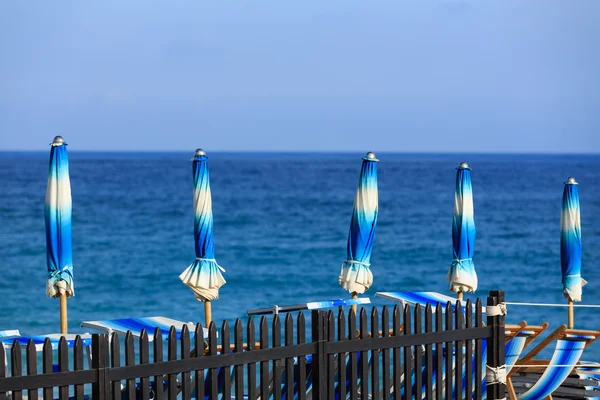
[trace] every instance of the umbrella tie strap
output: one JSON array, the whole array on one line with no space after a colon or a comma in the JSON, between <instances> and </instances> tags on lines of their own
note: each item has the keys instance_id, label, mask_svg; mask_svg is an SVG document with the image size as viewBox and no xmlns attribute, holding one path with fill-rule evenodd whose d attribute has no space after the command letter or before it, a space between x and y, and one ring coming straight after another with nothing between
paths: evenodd
<instances>
[{"instance_id":1,"label":"umbrella tie strap","mask_svg":"<svg viewBox=\"0 0 600 400\"><path fill-rule=\"evenodd\" d=\"M472 260L472 258L467 258L463 259L454 259L452 263L453 264L461 264L461 266L464 261Z\"/></svg>"},{"instance_id":2,"label":"umbrella tie strap","mask_svg":"<svg viewBox=\"0 0 600 400\"><path fill-rule=\"evenodd\" d=\"M497 367L492 367L486 364L486 378L488 384L506 384L507 376L506 369L506 365L502 365Z\"/></svg>"},{"instance_id":3,"label":"umbrella tie strap","mask_svg":"<svg viewBox=\"0 0 600 400\"><path fill-rule=\"evenodd\" d=\"M346 263L349 263L362 265L368 267L370 267L371 264L370 263L366 263L354 260L347 260Z\"/></svg>"},{"instance_id":4,"label":"umbrella tie strap","mask_svg":"<svg viewBox=\"0 0 600 400\"><path fill-rule=\"evenodd\" d=\"M69 271L69 267L70 266L66 265L65 266L50 273L49 275L49 279L55 278L55 277L60 275L64 272L66 272L70 274Z\"/></svg>"},{"instance_id":5,"label":"umbrella tie strap","mask_svg":"<svg viewBox=\"0 0 600 400\"><path fill-rule=\"evenodd\" d=\"M199 257L197 257L196 260L199 261L205 261L214 262L217 266L222 272L226 272L226 270L218 264L214 258L212 259L205 258Z\"/></svg>"},{"instance_id":6,"label":"umbrella tie strap","mask_svg":"<svg viewBox=\"0 0 600 400\"><path fill-rule=\"evenodd\" d=\"M507 313L506 303L501 303L495 306L486 306L486 313L488 317L501 316L506 315Z\"/></svg>"}]
</instances>

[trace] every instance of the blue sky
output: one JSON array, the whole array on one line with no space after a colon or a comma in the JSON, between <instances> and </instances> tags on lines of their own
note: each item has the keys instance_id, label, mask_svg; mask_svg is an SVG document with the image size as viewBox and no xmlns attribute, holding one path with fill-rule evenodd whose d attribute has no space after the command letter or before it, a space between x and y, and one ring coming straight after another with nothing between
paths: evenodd
<instances>
[{"instance_id":1,"label":"blue sky","mask_svg":"<svg viewBox=\"0 0 600 400\"><path fill-rule=\"evenodd\" d=\"M412 152L600 152L600 3L596 0L560 1L473 0L305 1L124 1L107 0L93 2L71 1L0 2L0 150L45 149L54 135L64 135L72 150L187 150L202 147L212 150L385 151Z\"/></svg>"}]
</instances>

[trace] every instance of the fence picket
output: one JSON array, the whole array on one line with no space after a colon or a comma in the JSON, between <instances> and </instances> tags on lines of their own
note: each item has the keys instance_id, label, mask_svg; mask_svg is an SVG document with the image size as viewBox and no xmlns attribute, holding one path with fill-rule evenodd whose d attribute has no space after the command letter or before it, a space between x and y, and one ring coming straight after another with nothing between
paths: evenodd
<instances>
[{"instance_id":1,"label":"fence picket","mask_svg":"<svg viewBox=\"0 0 600 400\"><path fill-rule=\"evenodd\" d=\"M401 392L402 367L401 352L401 348L396 346L393 350L393 374L394 378L393 385L394 399L402 399ZM393 336L401 336L402 332L401 319L401 313L399 305L395 305L393 311Z\"/></svg>"},{"instance_id":2,"label":"fence picket","mask_svg":"<svg viewBox=\"0 0 600 400\"><path fill-rule=\"evenodd\" d=\"M358 383L357 385L358 377L358 355L356 351L350 352L349 359L349 364L350 396L351 400L358 400ZM353 308L351 308L348 319L348 323L349 339L354 340L358 339L358 333L356 329L356 314Z\"/></svg>"},{"instance_id":3,"label":"fence picket","mask_svg":"<svg viewBox=\"0 0 600 400\"><path fill-rule=\"evenodd\" d=\"M18 341L15 340L11 348L11 376L16 377L22 376L22 362L21 347ZM22 390L14 390L12 393L12 400L22 400Z\"/></svg>"},{"instance_id":4,"label":"fence picket","mask_svg":"<svg viewBox=\"0 0 600 400\"><path fill-rule=\"evenodd\" d=\"M160 329L156 327L153 337L153 344L154 362L158 363L163 361L163 344L162 333ZM164 379L162 375L155 375L153 382L154 382L155 400L163 400L164 396Z\"/></svg>"},{"instance_id":5,"label":"fence picket","mask_svg":"<svg viewBox=\"0 0 600 400\"><path fill-rule=\"evenodd\" d=\"M293 358L289 357L285 361L285 375L286 379L285 386L286 391L285 392L286 399L294 399L294 362ZM291 313L287 313L285 320L285 346L292 346L294 341L293 328L293 318Z\"/></svg>"},{"instance_id":6,"label":"fence picket","mask_svg":"<svg viewBox=\"0 0 600 400\"><path fill-rule=\"evenodd\" d=\"M336 370L335 365L335 357L334 353L329 353L327 356L327 386L326 384L327 392L327 399L331 400L335 400L335 374ZM333 311L329 310L327 314L326 322L327 342L331 342L335 341L335 317Z\"/></svg>"},{"instance_id":7,"label":"fence picket","mask_svg":"<svg viewBox=\"0 0 600 400\"><path fill-rule=\"evenodd\" d=\"M475 364L476 368L474 372L475 378L474 398L479 400L482 396L482 369L478 366L482 366L483 339L476 339L475 344ZM479 327L483 326L482 311L482 304L479 298L476 300L475 311L475 326Z\"/></svg>"},{"instance_id":8,"label":"fence picket","mask_svg":"<svg viewBox=\"0 0 600 400\"><path fill-rule=\"evenodd\" d=\"M371 393L373 397L379 398L379 392L380 394L379 385L380 380L379 357L379 349L371 350L370 354L371 360ZM378 311L376 307L372 307L371 316L371 338L379 338L379 318Z\"/></svg>"},{"instance_id":9,"label":"fence picket","mask_svg":"<svg viewBox=\"0 0 600 400\"><path fill-rule=\"evenodd\" d=\"M198 358L204 357L205 353L204 331L201 323L197 323L195 327L194 334L194 350L191 356ZM194 371L194 378L195 386L194 388L197 399L204 399L205 395L205 374L203 369Z\"/></svg>"},{"instance_id":10,"label":"fence picket","mask_svg":"<svg viewBox=\"0 0 600 400\"><path fill-rule=\"evenodd\" d=\"M453 362L453 343L449 341L445 342L446 362L446 374L445 381L446 399L453 399L453 379L454 375ZM447 301L445 311L445 330L449 331L453 329L452 322L453 324L452 318L453 314L452 310L452 306L450 302Z\"/></svg>"},{"instance_id":11,"label":"fence picket","mask_svg":"<svg viewBox=\"0 0 600 400\"><path fill-rule=\"evenodd\" d=\"M115 368L121 366L120 359L120 346L119 337L116 331L111 334L110 349L111 367ZM117 381L113 381L111 385L112 389L112 400L121 400L121 380Z\"/></svg>"},{"instance_id":12,"label":"fence picket","mask_svg":"<svg viewBox=\"0 0 600 400\"><path fill-rule=\"evenodd\" d=\"M148 334L146 330L142 329L140 334L139 343L139 363L140 365L149 363L149 345ZM141 400L149 400L150 396L150 391L149 376L144 376L140 378L140 388Z\"/></svg>"},{"instance_id":13,"label":"fence picket","mask_svg":"<svg viewBox=\"0 0 600 400\"><path fill-rule=\"evenodd\" d=\"M299 356L298 359L298 400L305 400L306 398L307 383L306 358L305 356ZM303 312L299 312L297 319L297 344L302 344L306 343L306 329L305 318Z\"/></svg>"},{"instance_id":14,"label":"fence picket","mask_svg":"<svg viewBox=\"0 0 600 400\"><path fill-rule=\"evenodd\" d=\"M282 366L281 359L274 359L272 362L272 379L273 383L272 388L272 398L275 400L281 400L281 379L283 370ZM275 348L281 347L281 328L280 319L278 314L273 316L272 325L272 347Z\"/></svg>"},{"instance_id":15,"label":"fence picket","mask_svg":"<svg viewBox=\"0 0 600 400\"><path fill-rule=\"evenodd\" d=\"M436 380L435 389L435 398L441 400L443 393L443 343L435 343L435 356L436 360L435 365L435 382ZM436 304L435 327L435 331L439 332L443 331L443 317L442 306L439 302Z\"/></svg>"},{"instance_id":16,"label":"fence picket","mask_svg":"<svg viewBox=\"0 0 600 400\"><path fill-rule=\"evenodd\" d=\"M2 360L6 360L6 351L4 346L3 343L0 343L0 380L1 379L5 378L7 375L7 368L6 363L2 362L1 363ZM6 400L7 396L5 391L0 391L0 400Z\"/></svg>"},{"instance_id":17,"label":"fence picket","mask_svg":"<svg viewBox=\"0 0 600 400\"><path fill-rule=\"evenodd\" d=\"M433 378L433 348L432 344L426 344L425 347L425 380L424 384L425 388L425 399L433 399L433 389L434 385ZM433 332L432 319L432 308L430 303L427 303L425 309L425 333Z\"/></svg>"},{"instance_id":18,"label":"fence picket","mask_svg":"<svg viewBox=\"0 0 600 400\"><path fill-rule=\"evenodd\" d=\"M228 321L224 320L222 324L221 333L221 354L229 354L231 351L230 333L230 329ZM222 368L223 389L222 398L225 399L231 399L231 367ZM183 400L189 400L184 398Z\"/></svg>"},{"instance_id":19,"label":"fence picket","mask_svg":"<svg viewBox=\"0 0 600 400\"><path fill-rule=\"evenodd\" d=\"M37 375L37 357L35 345L33 339L29 339L28 344L27 343L26 352L27 374L28 376ZM27 393L28 400L38 400L38 389L30 389ZM1 343L0 347L3 347Z\"/></svg>"},{"instance_id":20,"label":"fence picket","mask_svg":"<svg viewBox=\"0 0 600 400\"><path fill-rule=\"evenodd\" d=\"M423 346L417 344L414 349L414 367L413 371L414 377L414 388L415 398L420 399L422 398L423 380ZM418 334L422 333L422 308L420 304L417 304L414 309L414 334Z\"/></svg>"},{"instance_id":21,"label":"fence picket","mask_svg":"<svg viewBox=\"0 0 600 400\"><path fill-rule=\"evenodd\" d=\"M52 345L49 338L45 338L42 351L42 368L43 374L48 374L53 372L53 354ZM53 391L53 387L47 387L43 389L43 400L54 400Z\"/></svg>"},{"instance_id":22,"label":"fence picket","mask_svg":"<svg viewBox=\"0 0 600 400\"><path fill-rule=\"evenodd\" d=\"M132 332L128 331L125 337L125 365L128 366L135 365L135 357L134 338ZM136 383L135 379L127 379L125 384L126 388L126 397L130 400L136 400Z\"/></svg>"},{"instance_id":23,"label":"fence picket","mask_svg":"<svg viewBox=\"0 0 600 400\"><path fill-rule=\"evenodd\" d=\"M257 398L256 377L256 362L251 362L247 365L248 385L248 396L249 400L253 400ZM247 324L247 348L249 352L256 350L255 345L256 341L254 320L250 317Z\"/></svg>"},{"instance_id":24,"label":"fence picket","mask_svg":"<svg viewBox=\"0 0 600 400\"><path fill-rule=\"evenodd\" d=\"M234 367L235 379L235 399L243 399L244 395L244 379L243 375L244 369L244 365L239 364ZM234 326L234 353L243 353L243 325L241 320L237 319Z\"/></svg>"},{"instance_id":25,"label":"fence picket","mask_svg":"<svg viewBox=\"0 0 600 400\"><path fill-rule=\"evenodd\" d=\"M167 356L169 361L177 359L177 333L175 327L171 326L168 336L167 341ZM177 374L168 374L167 393L168 391L168 400L176 400L178 390L177 385ZM136 400L134 399L128 399L131 400ZM216 342L215 345L216 348Z\"/></svg>"},{"instance_id":26,"label":"fence picket","mask_svg":"<svg viewBox=\"0 0 600 400\"><path fill-rule=\"evenodd\" d=\"M390 379L391 375L390 362L390 349L385 347L382 351L382 394L383 400L390 400ZM381 327L382 337L389 337L390 333L389 326L389 312L387 306L383 306L381 316Z\"/></svg>"},{"instance_id":27,"label":"fence picket","mask_svg":"<svg viewBox=\"0 0 600 400\"><path fill-rule=\"evenodd\" d=\"M348 353L338 353L338 363L337 367L338 373L338 377L336 393L336 397L339 399L346 399L347 387L346 365L348 358ZM338 325L338 341L344 341L348 339L346 332L346 327L345 314L343 310L344 309L340 309L338 315L337 321Z\"/></svg>"},{"instance_id":28,"label":"fence picket","mask_svg":"<svg viewBox=\"0 0 600 400\"><path fill-rule=\"evenodd\" d=\"M465 343L465 358L466 362L465 369L465 373L466 377L465 382L465 391L466 395L465 399L471 399L473 394L473 341L468 339ZM472 303L470 299L466 302L465 321L465 328L472 328Z\"/></svg>"},{"instance_id":29,"label":"fence picket","mask_svg":"<svg viewBox=\"0 0 600 400\"><path fill-rule=\"evenodd\" d=\"M79 371L84 370L84 365L83 352L84 350L82 341L80 335L77 335L75 339L73 351L74 357L74 363L73 361L74 370ZM74 396L75 400L84 400L84 385L74 385ZM37 399L37 391L35 399L29 399L34 400Z\"/></svg>"},{"instance_id":30,"label":"fence picket","mask_svg":"<svg viewBox=\"0 0 600 400\"><path fill-rule=\"evenodd\" d=\"M457 360L455 363L455 390L456 396L459 396L464 399L463 392L463 345L464 341L456 341L454 346L455 348L455 360ZM464 317L462 308L461 303L457 300L454 313L455 319L455 329L459 329L464 328Z\"/></svg>"},{"instance_id":31,"label":"fence picket","mask_svg":"<svg viewBox=\"0 0 600 400\"><path fill-rule=\"evenodd\" d=\"M209 392L204 394L211 399L218 399L219 375L219 368L209 368ZM216 356L218 353L218 346L216 329L216 325L214 321L211 321L209 325L208 342L208 356ZM175 400L175 397L170 397L169 400Z\"/></svg>"}]
</instances>

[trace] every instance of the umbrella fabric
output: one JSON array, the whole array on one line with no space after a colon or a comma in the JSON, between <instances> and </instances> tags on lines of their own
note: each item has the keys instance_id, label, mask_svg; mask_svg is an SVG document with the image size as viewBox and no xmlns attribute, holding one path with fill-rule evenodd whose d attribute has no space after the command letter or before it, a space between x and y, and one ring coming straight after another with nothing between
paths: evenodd
<instances>
[{"instance_id":1,"label":"umbrella fabric","mask_svg":"<svg viewBox=\"0 0 600 400\"><path fill-rule=\"evenodd\" d=\"M563 291L565 297L573 301L581 302L582 288L587 282L581 276L581 261L582 249L579 200L577 183L566 181L563 193L561 219L561 263Z\"/></svg>"},{"instance_id":2,"label":"umbrella fabric","mask_svg":"<svg viewBox=\"0 0 600 400\"><path fill-rule=\"evenodd\" d=\"M363 293L372 285L373 277L370 268L370 260L374 241L378 212L377 163L378 159L363 157L363 161L353 209L347 246L347 259L342 265L341 272L338 279L339 284L345 289L352 293Z\"/></svg>"},{"instance_id":3,"label":"umbrella fabric","mask_svg":"<svg viewBox=\"0 0 600 400\"><path fill-rule=\"evenodd\" d=\"M471 181L470 168L462 166L458 168L457 174L455 192L455 202L452 231L453 253L453 260L448 273L447 278L450 282L450 291L455 292L473 292L477 289L478 281L473 261L475 237L476 232L474 220L474 212Z\"/></svg>"},{"instance_id":4,"label":"umbrella fabric","mask_svg":"<svg viewBox=\"0 0 600 400\"><path fill-rule=\"evenodd\" d=\"M193 157L194 203L195 216L194 225L194 234L196 259L179 277L194 293L198 301L208 301L218 298L218 290L226 282L221 273L222 268L217 263L214 257L214 243L213 226L212 203L207 162L208 158L204 155Z\"/></svg>"},{"instance_id":5,"label":"umbrella fabric","mask_svg":"<svg viewBox=\"0 0 600 400\"><path fill-rule=\"evenodd\" d=\"M72 238L71 227L72 205L67 148L67 144L61 141L52 142L50 156L48 183L45 202L45 216L47 255L47 267L48 271L47 282L47 295L51 297L58 297L64 293L69 297L74 295L73 267L72 262Z\"/></svg>"}]
</instances>

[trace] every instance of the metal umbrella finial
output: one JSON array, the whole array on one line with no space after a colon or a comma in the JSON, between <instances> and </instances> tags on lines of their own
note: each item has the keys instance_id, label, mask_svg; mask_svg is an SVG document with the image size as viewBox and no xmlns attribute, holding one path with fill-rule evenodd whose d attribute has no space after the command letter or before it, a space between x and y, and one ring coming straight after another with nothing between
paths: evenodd
<instances>
[{"instance_id":1,"label":"metal umbrella finial","mask_svg":"<svg viewBox=\"0 0 600 400\"><path fill-rule=\"evenodd\" d=\"M566 180L565 184L572 184L577 185L578 183L575 179L575 178L571 176L572 177L570 177Z\"/></svg>"},{"instance_id":2,"label":"metal umbrella finial","mask_svg":"<svg viewBox=\"0 0 600 400\"><path fill-rule=\"evenodd\" d=\"M379 161L374 153L369 151L369 152L365 153L367 154L363 157L364 160L371 161Z\"/></svg>"},{"instance_id":3,"label":"metal umbrella finial","mask_svg":"<svg viewBox=\"0 0 600 400\"><path fill-rule=\"evenodd\" d=\"M52 143L50 144L55 145L60 145L64 144L64 139L60 136L55 136Z\"/></svg>"},{"instance_id":4,"label":"metal umbrella finial","mask_svg":"<svg viewBox=\"0 0 600 400\"><path fill-rule=\"evenodd\" d=\"M199 148L195 150L194 157L205 156L206 156L206 152L203 149Z\"/></svg>"},{"instance_id":5,"label":"metal umbrella finial","mask_svg":"<svg viewBox=\"0 0 600 400\"><path fill-rule=\"evenodd\" d=\"M458 169L471 169L467 163L465 162L461 162L458 167Z\"/></svg>"}]
</instances>

